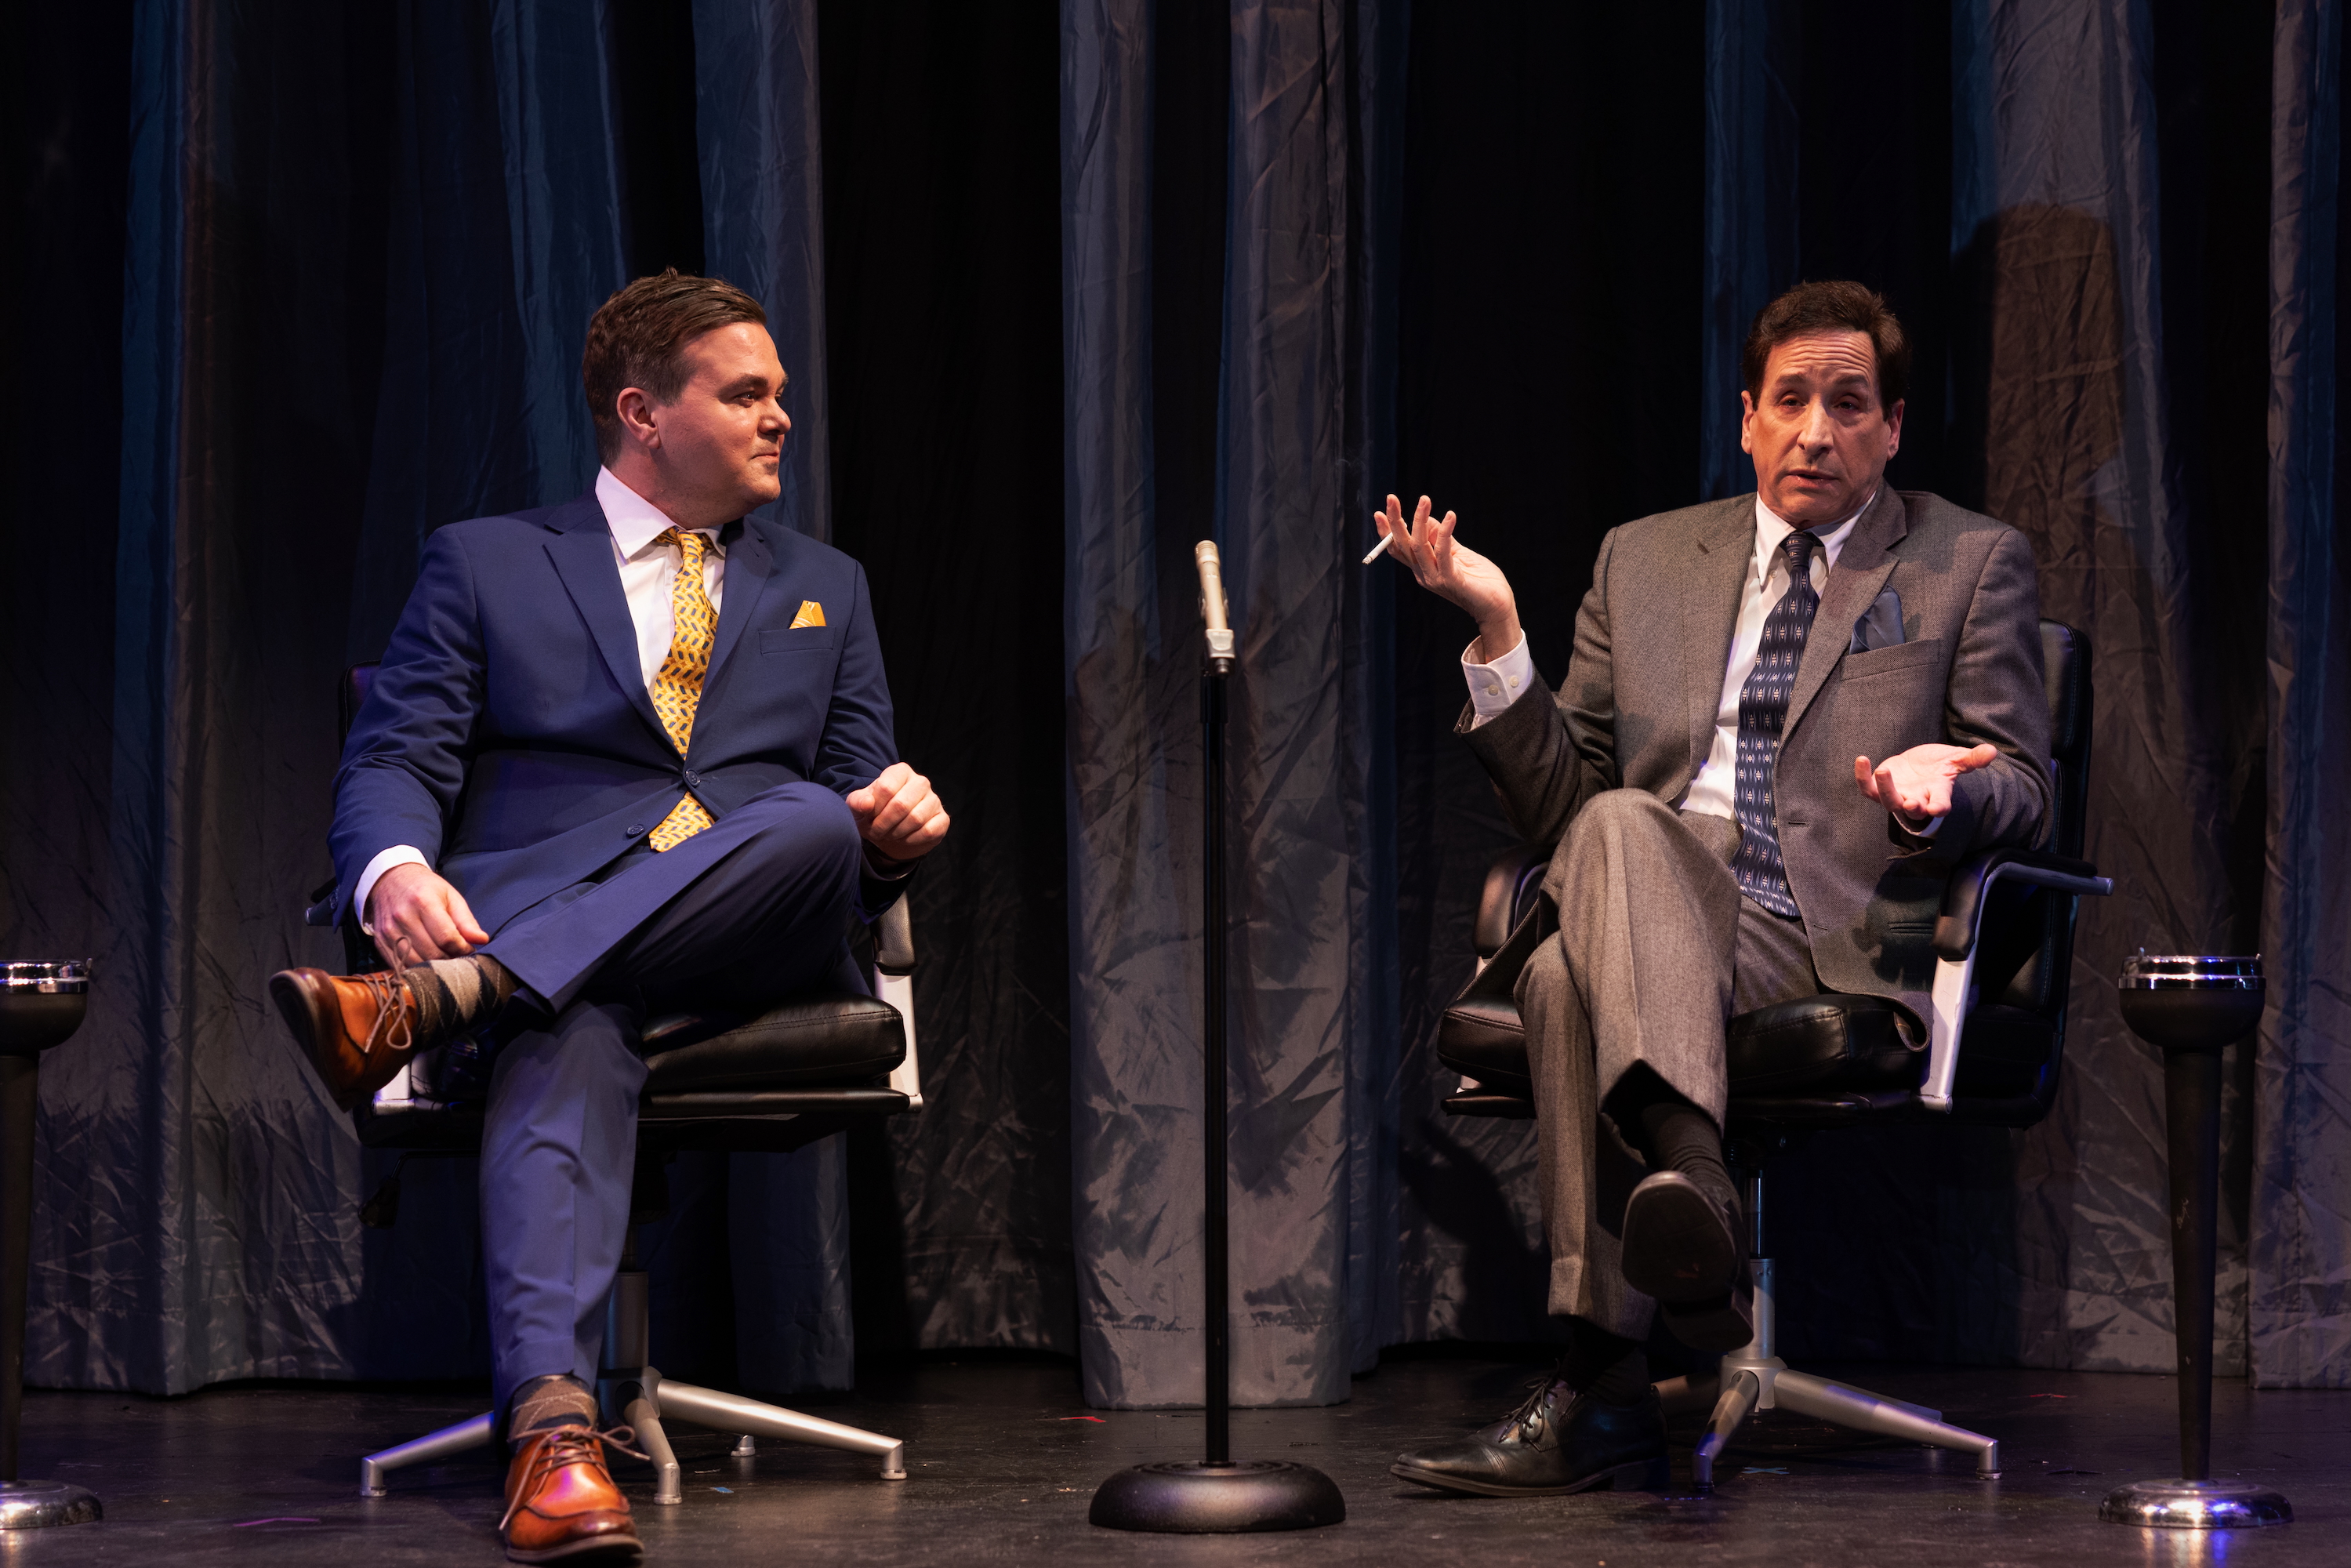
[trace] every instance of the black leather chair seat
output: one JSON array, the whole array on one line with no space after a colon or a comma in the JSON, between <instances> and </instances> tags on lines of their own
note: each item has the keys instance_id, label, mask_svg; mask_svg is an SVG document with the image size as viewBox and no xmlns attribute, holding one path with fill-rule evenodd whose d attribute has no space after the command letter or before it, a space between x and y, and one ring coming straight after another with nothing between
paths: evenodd
<instances>
[{"instance_id":1,"label":"black leather chair seat","mask_svg":"<svg viewBox=\"0 0 2351 1568\"><path fill-rule=\"evenodd\" d=\"M1830 993L1762 1008L1729 1020L1727 1046L1732 1118L1785 1124L1837 1124L1891 1111L1905 1103L1923 1080L1927 1053L1906 1043L1923 1032L1898 1004L1876 997ZM1437 1054L1446 1066L1479 1081L1479 1090L1447 1102L1457 1113L1520 1115L1507 1103L1530 1100L1532 1093L1523 1026L1514 1005L1499 997L1479 996L1475 986L1444 1015ZM1986 1003L1971 1012L1962 1041L1957 1093L1990 1102L2030 1097L2055 1058L2058 1025L2030 1009Z\"/></svg>"},{"instance_id":2,"label":"black leather chair seat","mask_svg":"<svg viewBox=\"0 0 2351 1568\"><path fill-rule=\"evenodd\" d=\"M687 1012L650 1019L643 1035L649 1074L645 1089L648 1103L683 1094L782 1091L820 1085L859 1085L879 1081L902 1063L906 1053L904 1023L895 1009L874 998L844 990L802 993L747 1020Z\"/></svg>"}]
</instances>

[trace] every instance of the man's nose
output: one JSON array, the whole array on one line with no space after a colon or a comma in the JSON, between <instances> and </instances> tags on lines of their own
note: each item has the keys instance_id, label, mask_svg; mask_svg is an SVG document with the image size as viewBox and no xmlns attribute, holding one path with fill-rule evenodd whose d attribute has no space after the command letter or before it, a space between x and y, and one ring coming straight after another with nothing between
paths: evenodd
<instances>
[{"instance_id":1,"label":"man's nose","mask_svg":"<svg viewBox=\"0 0 2351 1568\"><path fill-rule=\"evenodd\" d=\"M1824 449L1834 442L1834 423L1831 419L1824 400L1816 399L1808 405L1807 417L1799 436L1802 444L1810 449Z\"/></svg>"}]
</instances>

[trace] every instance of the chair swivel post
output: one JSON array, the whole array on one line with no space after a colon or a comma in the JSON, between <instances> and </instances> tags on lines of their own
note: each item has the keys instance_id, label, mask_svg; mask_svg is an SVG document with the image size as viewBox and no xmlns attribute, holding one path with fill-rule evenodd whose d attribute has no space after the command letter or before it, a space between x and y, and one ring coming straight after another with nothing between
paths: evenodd
<instances>
[{"instance_id":1,"label":"chair swivel post","mask_svg":"<svg viewBox=\"0 0 2351 1568\"><path fill-rule=\"evenodd\" d=\"M1944 1422L1939 1412L1789 1368L1777 1352L1775 1270L1763 1241L1763 1183L1759 1170L1740 1171L1750 1230L1754 1336L1748 1345L1725 1355L1711 1380L1674 1379L1657 1388L1668 1409L1699 1408L1709 1396L1714 1402L1707 1430L1693 1449L1692 1479L1700 1494L1713 1490L1719 1458L1755 1411L1783 1407L1852 1429L1974 1454L1978 1479L1997 1479L2000 1463L1998 1440Z\"/></svg>"}]
</instances>

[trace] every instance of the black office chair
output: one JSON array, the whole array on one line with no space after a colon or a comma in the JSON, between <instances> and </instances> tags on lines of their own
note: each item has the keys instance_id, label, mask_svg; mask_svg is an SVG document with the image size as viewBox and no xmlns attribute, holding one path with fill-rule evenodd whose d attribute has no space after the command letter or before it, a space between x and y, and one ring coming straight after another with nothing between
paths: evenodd
<instances>
[{"instance_id":1,"label":"black office chair","mask_svg":"<svg viewBox=\"0 0 2351 1568\"><path fill-rule=\"evenodd\" d=\"M914 959L907 900L902 896L872 925L873 996L831 988L800 991L749 1019L735 1013L677 1012L648 1019L643 1036L648 1075L641 1098L631 1235L611 1300L599 1393L608 1421L629 1425L656 1468L655 1502L682 1502L681 1470L662 1423L676 1417L738 1435L736 1455L748 1457L762 1436L878 1456L885 1480L906 1478L901 1441L726 1393L664 1379L649 1361L648 1277L638 1265L633 1228L667 1212L664 1166L680 1150L788 1153L865 1119L917 1112L922 1106L912 991ZM444 1052L422 1053L354 1114L361 1145L425 1156L477 1155L485 1110L479 1098L445 1097L458 1064ZM494 1412L366 1457L360 1464L360 1495L383 1497L391 1470L448 1458L493 1441ZM378 667L365 663L348 671L340 693L340 724L346 737ZM383 967L354 915L340 925L350 973ZM397 1172L366 1207L370 1223L391 1224L396 1217ZM333 925L335 883L319 890L304 918L314 926Z\"/></svg>"},{"instance_id":2,"label":"black office chair","mask_svg":"<svg viewBox=\"0 0 2351 1568\"><path fill-rule=\"evenodd\" d=\"M1943 1121L2023 1128L2041 1121L2053 1104L2061 1071L2074 921L2079 895L2110 894L2113 884L2079 858L2091 736L2090 651L2078 632L2054 622L2040 623L2053 727L2053 820L2049 850L1994 849L1971 856L1950 873L1934 936L1938 965L1923 1053L1904 1040L1905 1009L1882 998L1832 994L1773 1005L1729 1019L1727 1044L1729 1089L1725 1146L1740 1177L1753 1261L1755 1340L1723 1358L1716 1376L1660 1383L1669 1411L1712 1407L1712 1419L1693 1457L1696 1485L1710 1490L1716 1459L1753 1411L1782 1406L1844 1427L1975 1453L1979 1477L1998 1475L1998 1441L1941 1422L1940 1413L1787 1368L1777 1354L1773 1270L1762 1233L1762 1161L1799 1134L1871 1123ZM1442 1018L1437 1053L1465 1080L1445 1104L1449 1114L1530 1119L1535 1114L1524 1031L1513 997L1517 979L1536 946L1557 931L1556 912L1539 888L1550 852L1521 845L1495 862L1484 884L1474 936L1481 967Z\"/></svg>"}]
</instances>

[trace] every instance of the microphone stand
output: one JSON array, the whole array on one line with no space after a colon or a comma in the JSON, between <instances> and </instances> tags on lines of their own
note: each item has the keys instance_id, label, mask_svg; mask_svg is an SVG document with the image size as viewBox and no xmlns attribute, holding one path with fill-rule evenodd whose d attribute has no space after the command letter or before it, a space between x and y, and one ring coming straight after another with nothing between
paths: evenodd
<instances>
[{"instance_id":1,"label":"microphone stand","mask_svg":"<svg viewBox=\"0 0 2351 1568\"><path fill-rule=\"evenodd\" d=\"M1117 1472L1102 1483L1092 1499L1089 1520L1095 1525L1125 1530L1186 1533L1251 1532L1311 1528L1343 1521L1344 1502L1335 1485L1319 1470L1285 1461L1234 1460L1230 1451L1230 1400L1228 1066L1228 996L1225 819L1226 682L1236 662L1235 638L1228 622L1217 546L1205 539L1196 547L1206 638L1201 692L1204 735L1204 1133L1203 1146L1206 1338L1205 1455L1201 1462L1151 1462Z\"/></svg>"}]
</instances>

